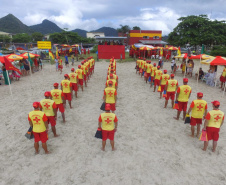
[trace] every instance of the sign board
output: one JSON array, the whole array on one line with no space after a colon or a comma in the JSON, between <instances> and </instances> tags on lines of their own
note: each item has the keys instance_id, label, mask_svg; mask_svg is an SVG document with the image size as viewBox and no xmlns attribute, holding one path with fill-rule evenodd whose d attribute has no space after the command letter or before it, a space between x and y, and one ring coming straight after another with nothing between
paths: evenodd
<instances>
[{"instance_id":1,"label":"sign board","mask_svg":"<svg viewBox=\"0 0 226 185\"><path fill-rule=\"evenodd\" d=\"M51 41L37 41L37 47L40 49L51 49Z\"/></svg>"}]
</instances>

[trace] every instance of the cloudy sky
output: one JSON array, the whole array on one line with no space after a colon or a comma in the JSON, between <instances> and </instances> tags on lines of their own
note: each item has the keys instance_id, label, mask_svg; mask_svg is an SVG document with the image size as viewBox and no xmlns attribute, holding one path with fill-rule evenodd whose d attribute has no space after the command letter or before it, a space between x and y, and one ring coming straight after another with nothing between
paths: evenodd
<instances>
[{"instance_id":1,"label":"cloudy sky","mask_svg":"<svg viewBox=\"0 0 226 185\"><path fill-rule=\"evenodd\" d=\"M173 30L173 29L178 23L177 19L182 16L206 14L212 19L222 20L226 20L226 0L0 0L0 18L10 13L14 15L27 25L32 25L41 23L45 19L52 21L62 28L69 28L69 30L78 28L90 31L105 26L109 26L114 28L118 28L120 24L125 25L129 25L130 27L137 26L144 30L162 30L164 35L166 35Z\"/></svg>"}]
</instances>

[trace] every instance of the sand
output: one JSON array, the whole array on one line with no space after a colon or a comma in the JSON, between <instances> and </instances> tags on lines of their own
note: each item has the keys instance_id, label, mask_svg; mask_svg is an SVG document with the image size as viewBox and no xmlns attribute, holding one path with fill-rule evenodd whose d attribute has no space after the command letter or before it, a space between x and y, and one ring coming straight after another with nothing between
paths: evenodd
<instances>
[{"instance_id":1,"label":"sand","mask_svg":"<svg viewBox=\"0 0 226 185\"><path fill-rule=\"evenodd\" d=\"M29 127L27 116L32 109L32 102L44 99L44 92L51 90L54 82L60 82L63 78L63 74L71 70L64 68L61 75L55 71L55 66L45 65L43 71L35 73L32 77L26 77L12 84L13 97L10 96L8 86L0 86L1 121L0 130L0 184L43 184L73 184L102 185L106 184L129 185L136 184L148 185L152 184L161 185L169 184L176 185L182 185L196 184L200 185L217 184L226 184L226 152L225 143L226 139L225 124L221 130L216 153L211 152L211 144L205 153L201 149L204 143L195 138L190 138L190 126L183 123L182 118L177 122L173 118L177 112L171 108L163 109L164 100L159 100L159 93L153 93L151 87L146 84L142 78L135 74L135 62L117 63L117 73L119 77L118 100L116 114L119 120L118 130L115 136L116 151L112 152L108 140L105 152L101 151L101 140L94 138L95 133L98 126L98 119L102 102L103 91L105 86L106 72L108 65L107 61L96 62L95 72L82 94L79 90L78 99L72 101L73 109L70 110L68 104L66 111L66 124L63 124L61 116L59 113L56 128L60 137L54 139L51 131L47 145L52 153L46 156L41 148L39 155L34 155L33 140L27 140L24 135ZM219 88L210 87L202 83L197 84L194 78L188 81L193 90L189 103L196 98L196 93L200 91L204 92L204 99L208 101L209 110L211 110L211 100L221 100L221 110L226 111L226 102ZM176 78L182 85L182 76L179 71ZM164 69L170 69L170 63L165 63Z\"/></svg>"}]
</instances>

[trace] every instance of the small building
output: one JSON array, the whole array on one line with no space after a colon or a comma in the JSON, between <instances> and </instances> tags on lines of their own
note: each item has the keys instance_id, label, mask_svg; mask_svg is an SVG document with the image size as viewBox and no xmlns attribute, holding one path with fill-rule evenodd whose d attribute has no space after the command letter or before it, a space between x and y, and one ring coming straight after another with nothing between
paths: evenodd
<instances>
[{"instance_id":1,"label":"small building","mask_svg":"<svg viewBox=\"0 0 226 185\"><path fill-rule=\"evenodd\" d=\"M101 37L105 37L105 36L104 32L87 32L86 35L87 38L94 38Z\"/></svg>"},{"instance_id":2,"label":"small building","mask_svg":"<svg viewBox=\"0 0 226 185\"><path fill-rule=\"evenodd\" d=\"M147 44L158 45L166 43L162 41L162 31L160 30L130 30L129 33L128 38L129 36L129 45L134 45L132 44L139 43Z\"/></svg>"},{"instance_id":3,"label":"small building","mask_svg":"<svg viewBox=\"0 0 226 185\"><path fill-rule=\"evenodd\" d=\"M6 36L10 36L8 37L12 38L12 34L10 33L0 31L0 35Z\"/></svg>"}]
</instances>

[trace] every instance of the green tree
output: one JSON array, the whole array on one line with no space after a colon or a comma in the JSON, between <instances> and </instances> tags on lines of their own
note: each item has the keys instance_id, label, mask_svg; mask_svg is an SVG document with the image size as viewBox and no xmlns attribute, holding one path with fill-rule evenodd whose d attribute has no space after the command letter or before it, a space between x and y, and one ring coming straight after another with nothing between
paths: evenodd
<instances>
[{"instance_id":1,"label":"green tree","mask_svg":"<svg viewBox=\"0 0 226 185\"><path fill-rule=\"evenodd\" d=\"M38 32L34 32L33 34L32 32L31 38L33 42L42 41L44 36L42 33Z\"/></svg>"},{"instance_id":2,"label":"green tree","mask_svg":"<svg viewBox=\"0 0 226 185\"><path fill-rule=\"evenodd\" d=\"M134 25L133 30L141 30L141 28L137 26L135 26Z\"/></svg>"},{"instance_id":3,"label":"green tree","mask_svg":"<svg viewBox=\"0 0 226 185\"><path fill-rule=\"evenodd\" d=\"M11 39L12 38L7 35L0 35L0 42L6 43L10 43Z\"/></svg>"},{"instance_id":4,"label":"green tree","mask_svg":"<svg viewBox=\"0 0 226 185\"><path fill-rule=\"evenodd\" d=\"M117 29L118 32L123 33L125 34L131 30L131 28L127 25L120 25L120 28Z\"/></svg>"},{"instance_id":5,"label":"green tree","mask_svg":"<svg viewBox=\"0 0 226 185\"><path fill-rule=\"evenodd\" d=\"M21 33L17 34L13 36L13 40L12 41L16 43L27 43L31 41L31 36L26 33Z\"/></svg>"},{"instance_id":6,"label":"green tree","mask_svg":"<svg viewBox=\"0 0 226 185\"><path fill-rule=\"evenodd\" d=\"M226 42L226 25L224 21L212 21L208 19L207 15L201 15L197 16L191 15L192 16L182 17L177 20L182 21L172 30L174 31L170 33L168 38L168 42L173 45L184 45L188 43L191 45L195 46L204 44L208 46L216 44L225 44Z\"/></svg>"}]
</instances>

